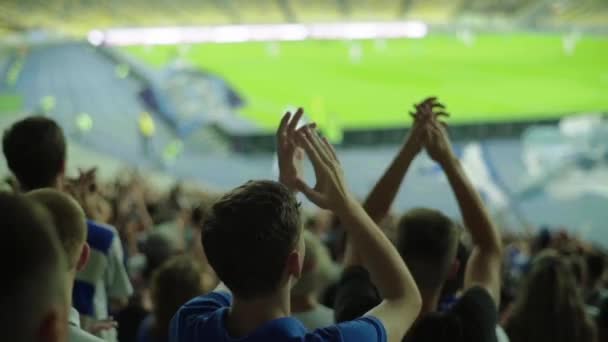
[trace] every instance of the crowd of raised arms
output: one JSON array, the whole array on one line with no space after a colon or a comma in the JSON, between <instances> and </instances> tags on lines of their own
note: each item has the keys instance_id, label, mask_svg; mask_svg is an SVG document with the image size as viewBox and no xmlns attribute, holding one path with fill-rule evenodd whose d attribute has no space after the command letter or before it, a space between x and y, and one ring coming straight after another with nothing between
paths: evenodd
<instances>
[{"instance_id":1,"label":"crowd of raised arms","mask_svg":"<svg viewBox=\"0 0 608 342\"><path fill-rule=\"evenodd\" d=\"M12 175L6 179L6 190L0 193L0 262L3 273L0 283L0 340L10 342L117 341L125 342L268 341L504 341L608 342L608 298L607 253L601 246L574 238L564 231L546 229L524 234L504 234L498 229L453 152L447 130L445 106L433 97L413 106L413 125L394 159L363 201L351 194L344 174L355 170L343 170L335 149L318 133L315 124L300 124L304 109L283 115L277 129L277 154L280 173L278 180L253 180L221 195L210 194L193 186L177 185L167 192L159 191L136 172L124 173L109 182L97 179L95 168L80 172L76 178L66 176L67 143L60 125L45 117L28 117L13 124L3 135L3 152ZM424 152L441 167L448 181L445 191L434 196L454 196L460 210L461 222L431 208L391 208L412 161ZM313 167L316 183L306 183L301 164L306 155ZM303 196L320 209L312 212L302 208L297 196Z\"/></svg>"}]
</instances>

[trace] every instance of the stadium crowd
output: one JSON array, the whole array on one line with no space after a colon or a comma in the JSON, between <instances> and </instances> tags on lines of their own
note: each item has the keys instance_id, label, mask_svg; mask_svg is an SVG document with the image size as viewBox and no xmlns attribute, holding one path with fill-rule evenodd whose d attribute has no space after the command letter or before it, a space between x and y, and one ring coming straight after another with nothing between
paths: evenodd
<instances>
[{"instance_id":1,"label":"stadium crowd","mask_svg":"<svg viewBox=\"0 0 608 342\"><path fill-rule=\"evenodd\" d=\"M50 118L32 116L16 122L3 134L3 152L13 177L6 180L11 189L0 193L1 253L0 340L13 342L50 341L107 341L136 342L185 341L526 341L608 342L608 256L603 246L580 240L564 231L541 229L534 233L517 235L501 233L454 154L447 131L445 107L432 97L414 106L414 125L393 161L362 203L350 192L336 152L313 124L299 125L303 110L283 116L277 132L278 180L253 180L220 196L178 184L164 194L135 172L125 173L111 182L98 181L95 168L80 171L74 179L66 175L66 141L61 127ZM416 208L403 212L397 220L391 207L412 161L424 151L442 167L463 219L461 223L432 208ZM314 167L315 186L305 183L301 165L306 155ZM304 210L296 198L300 193L321 209L312 213ZM436 196L450 196L448 188Z\"/></svg>"}]
</instances>

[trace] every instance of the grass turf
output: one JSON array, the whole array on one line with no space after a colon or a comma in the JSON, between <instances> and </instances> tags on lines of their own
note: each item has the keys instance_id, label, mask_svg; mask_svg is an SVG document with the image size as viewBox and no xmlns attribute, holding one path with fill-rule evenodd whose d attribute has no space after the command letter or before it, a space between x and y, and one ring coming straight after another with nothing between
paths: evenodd
<instances>
[{"instance_id":1,"label":"grass turf","mask_svg":"<svg viewBox=\"0 0 608 342\"><path fill-rule=\"evenodd\" d=\"M291 106L304 106L309 117L323 125L331 125L352 129L401 126L409 124L408 111L412 103L430 95L436 95L447 104L453 124L482 122L532 120L557 117L574 112L608 110L608 37L583 37L578 42L574 54L569 56L564 53L562 35L513 34L507 35L485 34L476 36L473 46L467 46L453 35L434 35L418 40L387 40L385 46L374 41L358 41L362 56L360 62L352 62L349 57L353 43L338 41L309 41L280 43L273 48L279 52L273 57L271 43L211 44L192 45L186 49L175 46L125 47L126 51L157 67L163 66L178 56L196 66L215 72L229 81L247 101L241 115L252 119L266 129L274 129L283 110Z\"/></svg>"}]
</instances>

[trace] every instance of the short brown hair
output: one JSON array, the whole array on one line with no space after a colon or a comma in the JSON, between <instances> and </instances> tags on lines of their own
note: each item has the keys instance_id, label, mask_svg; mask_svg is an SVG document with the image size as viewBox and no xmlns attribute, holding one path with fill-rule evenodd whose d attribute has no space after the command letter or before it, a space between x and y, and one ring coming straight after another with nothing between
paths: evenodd
<instances>
[{"instance_id":1,"label":"short brown hair","mask_svg":"<svg viewBox=\"0 0 608 342\"><path fill-rule=\"evenodd\" d=\"M213 205L210 216L204 226L202 237L203 246L210 264L224 284L239 298L250 299L270 294L278 288L286 263L287 258L297 243L301 232L301 223L299 205L291 191L281 184L273 181L251 181L226 194Z\"/></svg>"},{"instance_id":2,"label":"short brown hair","mask_svg":"<svg viewBox=\"0 0 608 342\"><path fill-rule=\"evenodd\" d=\"M73 198L66 194L56 190L50 189L40 189L28 193L27 197L44 206L50 214L53 222L60 242L66 255L68 266L71 269L75 267L81 253L82 247L86 240L87 232L86 220L84 212L80 206Z\"/></svg>"},{"instance_id":3,"label":"short brown hair","mask_svg":"<svg viewBox=\"0 0 608 342\"><path fill-rule=\"evenodd\" d=\"M28 190L50 187L63 170L66 157L66 144L64 135L60 126L52 119L41 116L35 116L26 118L15 123L3 134L3 151L9 168L18 180L22 188Z\"/></svg>"},{"instance_id":4,"label":"short brown hair","mask_svg":"<svg viewBox=\"0 0 608 342\"><path fill-rule=\"evenodd\" d=\"M452 220L439 211L425 208L417 208L411 210L402 216L398 225L397 248L412 273L418 286L423 289L437 289L441 287L448 275L455 258L460 234L460 229Z\"/></svg>"}]
</instances>

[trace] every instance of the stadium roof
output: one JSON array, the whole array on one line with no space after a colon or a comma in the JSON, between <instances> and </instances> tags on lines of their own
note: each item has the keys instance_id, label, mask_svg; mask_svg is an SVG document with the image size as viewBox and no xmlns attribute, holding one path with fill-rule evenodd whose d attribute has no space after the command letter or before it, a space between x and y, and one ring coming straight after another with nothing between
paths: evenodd
<instances>
[{"instance_id":1,"label":"stadium roof","mask_svg":"<svg viewBox=\"0 0 608 342\"><path fill-rule=\"evenodd\" d=\"M95 28L165 26L190 26L269 23L305 23L316 22L421 20L431 23L445 23L454 19L477 15L484 18L492 17L519 22L557 21L606 23L608 15L608 2L600 0L563 0L559 1L527 0L375 0L180 0L169 1L161 0L5 0L0 3L0 31L25 31L39 29L50 29L63 33L83 35Z\"/></svg>"}]
</instances>

